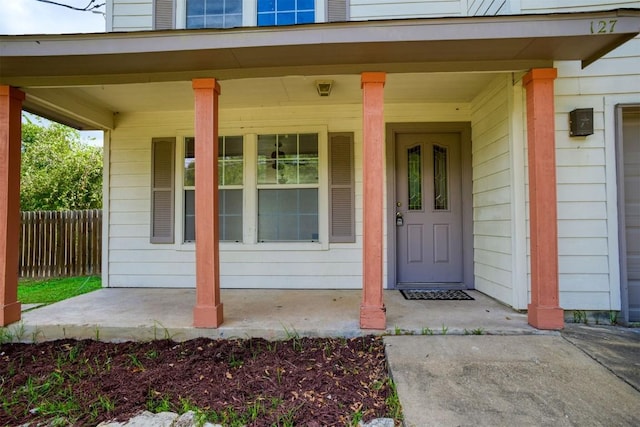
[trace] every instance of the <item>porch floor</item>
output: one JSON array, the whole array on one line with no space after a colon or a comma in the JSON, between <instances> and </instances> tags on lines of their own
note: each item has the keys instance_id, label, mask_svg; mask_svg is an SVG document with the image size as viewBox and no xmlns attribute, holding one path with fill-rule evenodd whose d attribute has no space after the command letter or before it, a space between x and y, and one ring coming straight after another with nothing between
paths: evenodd
<instances>
[{"instance_id":1,"label":"porch floor","mask_svg":"<svg viewBox=\"0 0 640 427\"><path fill-rule=\"evenodd\" d=\"M83 339L88 338L115 341L159 339L168 337L180 341L198 337L229 338L263 337L269 339L280 339L296 333L302 336L340 336L347 337L386 332L359 329L360 290L285 290L223 289L221 295L224 313L224 324L218 329L193 328L192 313L195 297L195 289L104 288L100 290L63 301L23 312L22 323L11 327L21 329L24 341L69 338ZM436 335L444 333L461 335L481 328L485 334L532 334L541 332L527 324L526 314L520 313L476 291L467 291L476 300L470 301L408 301L397 291L387 290L384 295L387 312L387 333L394 334L398 332L419 334L428 333L427 327Z\"/></svg>"}]
</instances>

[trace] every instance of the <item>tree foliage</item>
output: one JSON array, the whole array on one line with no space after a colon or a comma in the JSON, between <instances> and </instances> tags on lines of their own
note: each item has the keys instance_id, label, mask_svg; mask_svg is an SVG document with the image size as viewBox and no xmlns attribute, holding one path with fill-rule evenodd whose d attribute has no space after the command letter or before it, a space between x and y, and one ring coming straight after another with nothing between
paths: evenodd
<instances>
[{"instance_id":1,"label":"tree foliage","mask_svg":"<svg viewBox=\"0 0 640 427\"><path fill-rule=\"evenodd\" d=\"M43 210L77 210L102 208L102 177L103 161L102 148L88 145L81 142L80 133L76 130L57 123L52 123L47 126L28 120L22 124L22 153L20 201L22 211Z\"/></svg>"}]
</instances>

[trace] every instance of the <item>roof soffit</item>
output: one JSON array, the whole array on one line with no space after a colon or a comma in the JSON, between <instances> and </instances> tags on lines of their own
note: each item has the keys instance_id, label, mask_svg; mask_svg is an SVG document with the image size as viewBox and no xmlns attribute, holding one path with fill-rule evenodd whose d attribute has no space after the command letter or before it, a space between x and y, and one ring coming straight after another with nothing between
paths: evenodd
<instances>
[{"instance_id":1,"label":"roof soffit","mask_svg":"<svg viewBox=\"0 0 640 427\"><path fill-rule=\"evenodd\" d=\"M587 64L640 33L640 10L621 9L607 12L486 17L420 19L319 24L287 27L247 28L228 30L182 30L150 32L31 36L0 36L0 83L22 86L97 84L187 80L205 75L222 79L327 73L357 73L375 68L389 72L466 71L498 71L523 69L551 64L555 60L579 60ZM606 23L605 32L599 33L601 21Z\"/></svg>"}]
</instances>

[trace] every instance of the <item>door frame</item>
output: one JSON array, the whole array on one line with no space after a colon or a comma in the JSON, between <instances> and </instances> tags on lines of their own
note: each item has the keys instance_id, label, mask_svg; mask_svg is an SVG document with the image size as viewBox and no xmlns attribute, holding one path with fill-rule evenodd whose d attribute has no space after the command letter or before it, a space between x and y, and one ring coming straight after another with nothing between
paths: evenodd
<instances>
[{"instance_id":1,"label":"door frame","mask_svg":"<svg viewBox=\"0 0 640 427\"><path fill-rule=\"evenodd\" d=\"M617 195L618 227L619 268L621 307L621 323L625 325L629 323L629 307L630 303L628 289L627 250L626 240L625 197L624 171L623 134L623 110L627 108L640 108L640 104L636 103L623 103L615 105L615 136Z\"/></svg>"},{"instance_id":2,"label":"door frame","mask_svg":"<svg viewBox=\"0 0 640 427\"><path fill-rule=\"evenodd\" d=\"M473 260L473 231L472 182L471 144L471 122L423 122L419 123L386 123L386 150L387 198L386 202L387 218L387 289L397 289L396 243L397 237L395 218L391 213L395 212L396 188L396 170L395 166L396 138L397 134L412 133L456 133L460 135L462 195L462 246L463 284L465 289L474 289Z\"/></svg>"}]
</instances>

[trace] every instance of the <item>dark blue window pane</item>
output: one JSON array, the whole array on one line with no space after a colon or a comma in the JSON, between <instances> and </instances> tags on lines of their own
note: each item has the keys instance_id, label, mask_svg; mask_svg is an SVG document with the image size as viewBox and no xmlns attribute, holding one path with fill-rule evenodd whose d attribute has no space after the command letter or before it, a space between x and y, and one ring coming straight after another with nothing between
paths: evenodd
<instances>
[{"instance_id":1,"label":"dark blue window pane","mask_svg":"<svg viewBox=\"0 0 640 427\"><path fill-rule=\"evenodd\" d=\"M242 1L240 0L226 0L224 9L226 14L241 14L242 12Z\"/></svg>"},{"instance_id":2,"label":"dark blue window pane","mask_svg":"<svg viewBox=\"0 0 640 427\"><path fill-rule=\"evenodd\" d=\"M187 15L200 15L204 14L204 0L187 0Z\"/></svg>"},{"instance_id":3,"label":"dark blue window pane","mask_svg":"<svg viewBox=\"0 0 640 427\"><path fill-rule=\"evenodd\" d=\"M297 9L300 10L313 10L315 9L314 0L297 0Z\"/></svg>"},{"instance_id":4,"label":"dark blue window pane","mask_svg":"<svg viewBox=\"0 0 640 427\"><path fill-rule=\"evenodd\" d=\"M295 24L295 13L293 12L286 12L284 13L278 13L277 20L277 24L280 25L290 25Z\"/></svg>"},{"instance_id":5,"label":"dark blue window pane","mask_svg":"<svg viewBox=\"0 0 640 427\"><path fill-rule=\"evenodd\" d=\"M282 11L294 11L295 9L295 0L277 0L277 11L281 12Z\"/></svg>"},{"instance_id":6,"label":"dark blue window pane","mask_svg":"<svg viewBox=\"0 0 640 427\"><path fill-rule=\"evenodd\" d=\"M204 28L204 19L203 15L198 17L188 17L187 20L187 28Z\"/></svg>"},{"instance_id":7,"label":"dark blue window pane","mask_svg":"<svg viewBox=\"0 0 640 427\"><path fill-rule=\"evenodd\" d=\"M223 17L222 15L219 15L215 16L207 16L206 19L206 27L209 28L223 28Z\"/></svg>"},{"instance_id":8,"label":"dark blue window pane","mask_svg":"<svg viewBox=\"0 0 640 427\"><path fill-rule=\"evenodd\" d=\"M264 14L258 14L258 26L274 26L275 24L275 13L268 13Z\"/></svg>"},{"instance_id":9,"label":"dark blue window pane","mask_svg":"<svg viewBox=\"0 0 640 427\"><path fill-rule=\"evenodd\" d=\"M224 0L208 0L206 3L206 14L218 14L218 15L223 13Z\"/></svg>"},{"instance_id":10,"label":"dark blue window pane","mask_svg":"<svg viewBox=\"0 0 640 427\"><path fill-rule=\"evenodd\" d=\"M275 11L275 0L258 0L258 12L266 12Z\"/></svg>"},{"instance_id":11,"label":"dark blue window pane","mask_svg":"<svg viewBox=\"0 0 640 427\"><path fill-rule=\"evenodd\" d=\"M297 15L297 23L301 24L308 23L314 23L315 21L315 16L314 12L298 12Z\"/></svg>"},{"instance_id":12,"label":"dark blue window pane","mask_svg":"<svg viewBox=\"0 0 640 427\"><path fill-rule=\"evenodd\" d=\"M225 28L229 28L240 27L242 26L242 15L227 15L226 18L225 24Z\"/></svg>"}]
</instances>

